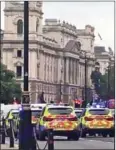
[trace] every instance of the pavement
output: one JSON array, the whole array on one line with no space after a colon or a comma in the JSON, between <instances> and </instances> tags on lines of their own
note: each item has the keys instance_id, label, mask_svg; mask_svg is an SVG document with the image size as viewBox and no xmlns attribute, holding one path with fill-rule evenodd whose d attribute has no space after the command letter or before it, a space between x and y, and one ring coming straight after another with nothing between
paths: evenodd
<instances>
[{"instance_id":1,"label":"pavement","mask_svg":"<svg viewBox=\"0 0 116 150\"><path fill-rule=\"evenodd\" d=\"M58 149L60 150L61 149L67 150L71 149L69 150L84 149L97 149L95 150L100 149L100 150L102 149L107 150L105 149L114 150L114 138L106 137L108 138L98 137L94 137L80 138L79 141L70 141L66 139L68 138L62 137L56 137L54 143L54 150L58 150ZM19 141L15 142L15 147L13 148L9 148L9 141L7 141L8 139L6 140L6 144L4 146L2 143L1 148L2 150L7 149L18 149L18 142ZM39 141L38 142L39 148L42 150L43 150L46 144L46 141L43 142ZM46 150L48 149L47 145L46 147Z\"/></svg>"}]
</instances>

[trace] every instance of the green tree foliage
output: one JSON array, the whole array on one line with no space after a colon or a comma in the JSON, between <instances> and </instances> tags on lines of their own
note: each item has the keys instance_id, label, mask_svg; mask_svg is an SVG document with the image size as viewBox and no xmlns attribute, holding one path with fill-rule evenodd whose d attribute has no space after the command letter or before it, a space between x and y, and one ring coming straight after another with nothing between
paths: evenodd
<instances>
[{"instance_id":1,"label":"green tree foliage","mask_svg":"<svg viewBox=\"0 0 116 150\"><path fill-rule=\"evenodd\" d=\"M6 66L2 64L0 64L0 72L1 70L0 75L0 97L1 103L5 103L6 104L11 103L13 102L13 98L15 97L19 100L21 99L21 95L22 93L20 85L17 83L16 84L15 76L14 72L9 70L7 70Z\"/></svg>"},{"instance_id":2,"label":"green tree foliage","mask_svg":"<svg viewBox=\"0 0 116 150\"><path fill-rule=\"evenodd\" d=\"M103 76L102 74L101 81L100 85L101 87L101 93L100 94L102 97L113 98L115 97L115 70L114 66L113 66L109 67L109 68Z\"/></svg>"}]
</instances>

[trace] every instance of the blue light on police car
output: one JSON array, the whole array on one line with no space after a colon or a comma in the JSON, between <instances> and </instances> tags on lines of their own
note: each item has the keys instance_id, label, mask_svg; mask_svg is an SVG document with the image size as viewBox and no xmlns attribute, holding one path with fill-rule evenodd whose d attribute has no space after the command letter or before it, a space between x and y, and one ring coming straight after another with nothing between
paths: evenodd
<instances>
[{"instance_id":1,"label":"blue light on police car","mask_svg":"<svg viewBox=\"0 0 116 150\"><path fill-rule=\"evenodd\" d=\"M96 108L100 108L100 105L96 105Z\"/></svg>"},{"instance_id":2,"label":"blue light on police car","mask_svg":"<svg viewBox=\"0 0 116 150\"><path fill-rule=\"evenodd\" d=\"M21 106L19 109L19 111L22 111L23 110Z\"/></svg>"}]
</instances>

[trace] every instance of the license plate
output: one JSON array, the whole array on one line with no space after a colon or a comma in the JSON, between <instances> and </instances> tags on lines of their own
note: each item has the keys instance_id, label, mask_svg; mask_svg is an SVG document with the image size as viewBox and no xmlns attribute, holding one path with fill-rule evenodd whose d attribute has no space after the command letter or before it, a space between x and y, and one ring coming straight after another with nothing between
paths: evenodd
<instances>
[{"instance_id":1,"label":"license plate","mask_svg":"<svg viewBox=\"0 0 116 150\"><path fill-rule=\"evenodd\" d=\"M55 128L52 130L57 131L63 131L67 129L63 128Z\"/></svg>"}]
</instances>

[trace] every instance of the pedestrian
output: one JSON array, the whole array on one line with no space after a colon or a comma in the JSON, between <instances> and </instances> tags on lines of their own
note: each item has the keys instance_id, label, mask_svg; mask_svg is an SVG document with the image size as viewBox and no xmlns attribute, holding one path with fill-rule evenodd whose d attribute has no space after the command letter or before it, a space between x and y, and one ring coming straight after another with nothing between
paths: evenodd
<instances>
[{"instance_id":1,"label":"pedestrian","mask_svg":"<svg viewBox=\"0 0 116 150\"><path fill-rule=\"evenodd\" d=\"M40 96L40 103L46 103L44 99L44 92L42 92Z\"/></svg>"}]
</instances>

